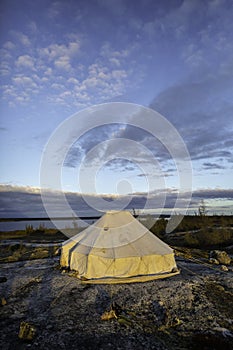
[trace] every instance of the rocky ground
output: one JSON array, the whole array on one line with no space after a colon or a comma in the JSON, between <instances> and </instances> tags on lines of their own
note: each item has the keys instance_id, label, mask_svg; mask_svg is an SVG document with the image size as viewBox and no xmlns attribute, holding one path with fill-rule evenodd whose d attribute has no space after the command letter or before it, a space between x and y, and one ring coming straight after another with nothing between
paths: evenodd
<instances>
[{"instance_id":1,"label":"rocky ground","mask_svg":"<svg viewBox=\"0 0 233 350\"><path fill-rule=\"evenodd\" d=\"M77 279L59 269L59 256L53 256L41 259L7 262L1 262L0 285L1 308L0 325L0 348L4 350L19 349L120 349L219 349L223 350L232 349L233 335L233 277L232 266L226 271L222 271L221 265L213 265L207 264L207 260L202 259L205 264L187 258L187 254L180 253L176 258L178 267L182 273L171 278L143 283L112 285L84 285ZM19 335L23 338L27 337L31 339L20 339ZM25 327L29 329L26 336Z\"/></svg>"}]
</instances>

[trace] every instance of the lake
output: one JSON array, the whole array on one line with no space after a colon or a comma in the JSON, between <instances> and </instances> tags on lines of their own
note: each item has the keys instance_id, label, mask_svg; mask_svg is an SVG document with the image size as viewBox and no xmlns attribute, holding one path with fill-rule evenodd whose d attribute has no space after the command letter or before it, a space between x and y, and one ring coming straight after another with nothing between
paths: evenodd
<instances>
[{"instance_id":1,"label":"lake","mask_svg":"<svg viewBox=\"0 0 233 350\"><path fill-rule=\"evenodd\" d=\"M28 225L32 225L34 229L36 229L40 227L38 226L42 226L46 228L59 228L61 229L70 228L74 228L74 222L71 218L66 220L58 220L54 221L57 225L57 227L56 227L52 221L48 220L32 220L16 221L12 221L0 222L0 231L5 231L24 230ZM81 220L76 220L78 228L79 227L85 227L89 224L93 223L95 221L93 220L87 220L86 219L87 223Z\"/></svg>"}]
</instances>

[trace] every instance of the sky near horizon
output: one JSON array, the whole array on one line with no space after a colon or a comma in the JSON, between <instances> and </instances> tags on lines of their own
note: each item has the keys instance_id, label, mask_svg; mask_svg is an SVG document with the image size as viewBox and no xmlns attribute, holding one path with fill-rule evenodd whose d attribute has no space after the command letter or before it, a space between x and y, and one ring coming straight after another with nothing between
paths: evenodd
<instances>
[{"instance_id":1,"label":"sky near horizon","mask_svg":"<svg viewBox=\"0 0 233 350\"><path fill-rule=\"evenodd\" d=\"M202 191L203 198L210 198L207 193L211 192L212 205L217 207L218 200L232 209L233 131L233 24L232 18L233 6L232 0L166 0L162 1L138 0L52 1L7 0L1 2L0 14L1 86L1 105L0 146L1 168L0 183L5 187L40 187L40 166L43 149L55 129L69 117L90 106L110 102L129 102L148 107L158 112L170 121L184 140L191 157L193 172L193 191ZM122 123L118 125L110 125L92 130L73 145L64 162L63 169L65 179L64 190L80 192L73 179L77 174L77 168L82 159L94 146L111 138L126 138L139 143L152 152L163 170L165 181L162 185L171 190L178 187L174 165L148 135ZM145 193L147 189L147 176L155 176L147 166L142 170L138 164L134 164L126 158L104 163L104 158L96 180L96 193ZM225 196L217 197L220 192Z\"/></svg>"}]
</instances>

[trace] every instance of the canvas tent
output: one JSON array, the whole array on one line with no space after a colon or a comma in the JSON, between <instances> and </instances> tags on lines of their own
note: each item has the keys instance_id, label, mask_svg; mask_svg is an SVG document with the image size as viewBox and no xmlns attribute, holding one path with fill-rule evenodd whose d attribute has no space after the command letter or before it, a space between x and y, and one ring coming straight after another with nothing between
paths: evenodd
<instances>
[{"instance_id":1,"label":"canvas tent","mask_svg":"<svg viewBox=\"0 0 233 350\"><path fill-rule=\"evenodd\" d=\"M80 233L64 242L62 246L60 262L61 266L77 271L77 276L87 283L124 283L145 281L159 278L168 277L178 273L173 251L170 247L154 235L127 211L114 212L108 212L104 215L94 224L90 226Z\"/></svg>"}]
</instances>

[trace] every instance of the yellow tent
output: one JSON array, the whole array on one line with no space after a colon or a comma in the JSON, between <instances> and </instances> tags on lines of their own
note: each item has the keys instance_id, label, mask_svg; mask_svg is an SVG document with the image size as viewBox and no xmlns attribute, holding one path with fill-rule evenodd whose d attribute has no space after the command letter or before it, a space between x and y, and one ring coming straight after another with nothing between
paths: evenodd
<instances>
[{"instance_id":1,"label":"yellow tent","mask_svg":"<svg viewBox=\"0 0 233 350\"><path fill-rule=\"evenodd\" d=\"M169 277L178 273L173 251L170 247L153 234L128 212L124 211L115 212L108 212L92 225L80 233L69 239L63 243L62 247L60 263L62 267L68 267L72 270L77 271L77 276L87 283L118 283L141 282L160 278Z\"/></svg>"}]
</instances>

